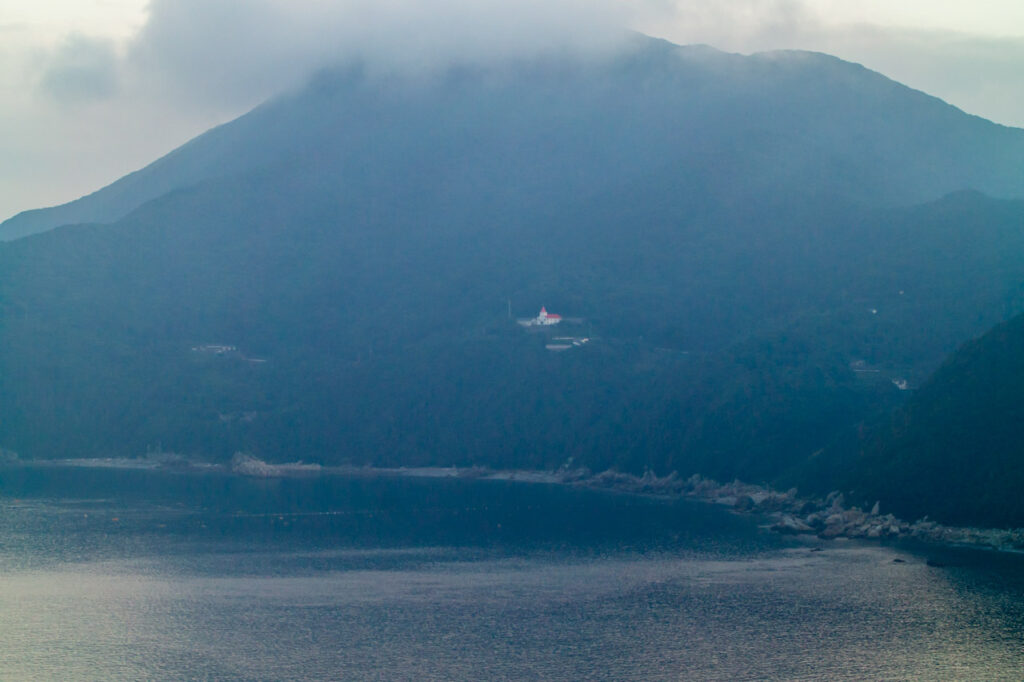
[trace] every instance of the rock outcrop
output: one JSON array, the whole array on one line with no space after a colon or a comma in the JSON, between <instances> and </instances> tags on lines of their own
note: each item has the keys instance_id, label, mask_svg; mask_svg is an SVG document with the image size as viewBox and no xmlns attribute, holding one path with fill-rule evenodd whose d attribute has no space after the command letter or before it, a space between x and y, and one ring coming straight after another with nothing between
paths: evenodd
<instances>
[{"instance_id":1,"label":"rock outcrop","mask_svg":"<svg viewBox=\"0 0 1024 682\"><path fill-rule=\"evenodd\" d=\"M1024 528L1010 529L992 529L944 526L924 518L912 523L898 518L891 513L881 514L878 501L867 513L857 506L846 508L843 493L836 491L821 499L799 497L796 489L781 492L762 486L735 481L723 484L697 475L682 480L675 472L660 478L650 471L639 477L612 471L607 471L594 475L584 469L558 473L561 482L633 493L684 496L729 507L738 513L762 514L772 521L768 527L774 531L789 534L813 534L823 538L913 538L935 543L977 546L1011 550L1024 550Z\"/></svg>"},{"instance_id":2,"label":"rock outcrop","mask_svg":"<svg viewBox=\"0 0 1024 682\"><path fill-rule=\"evenodd\" d=\"M232 459L230 468L232 472L241 475L262 478L271 478L291 476L298 474L312 474L319 473L321 469L320 464L307 464L300 462L281 464L269 464L246 453L236 452Z\"/></svg>"}]
</instances>

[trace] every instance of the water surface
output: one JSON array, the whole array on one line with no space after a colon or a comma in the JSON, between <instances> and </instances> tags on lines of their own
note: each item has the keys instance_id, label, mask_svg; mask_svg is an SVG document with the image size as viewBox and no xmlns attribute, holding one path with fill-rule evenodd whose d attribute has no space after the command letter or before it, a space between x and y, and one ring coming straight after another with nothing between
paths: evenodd
<instances>
[{"instance_id":1,"label":"water surface","mask_svg":"<svg viewBox=\"0 0 1024 682\"><path fill-rule=\"evenodd\" d=\"M114 469L14 468L0 473L0 679L749 679L1020 679L1024 664L1024 564L1019 557L979 552L788 539L762 531L755 520L710 505L541 485L443 479L321 477L281 480ZM946 565L928 567L926 557Z\"/></svg>"}]
</instances>

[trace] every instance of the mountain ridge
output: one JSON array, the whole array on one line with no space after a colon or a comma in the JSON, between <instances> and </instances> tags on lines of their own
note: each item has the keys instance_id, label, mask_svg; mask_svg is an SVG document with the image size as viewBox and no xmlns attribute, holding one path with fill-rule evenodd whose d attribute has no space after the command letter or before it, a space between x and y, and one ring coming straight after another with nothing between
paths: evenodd
<instances>
[{"instance_id":1,"label":"mountain ridge","mask_svg":"<svg viewBox=\"0 0 1024 682\"><path fill-rule=\"evenodd\" d=\"M304 89L196 140L172 159L226 159L214 175L146 199L113 223L66 226L0 244L0 447L31 457L137 455L158 445L204 459L227 459L240 450L266 460L381 465L478 464L501 468L588 467L770 481L794 475L820 452L907 401L899 385L918 386L963 342L1024 309L1024 202L962 189L972 182L1024 193L1024 168L1001 176L1024 131L997 128L870 72L815 55L750 58L692 49L683 69L675 48L656 45L605 65L564 61L445 72L432 80L381 80L356 71L323 74ZM523 329L513 318L533 316L542 305L567 320L548 332ZM589 340L579 345L554 343L556 335ZM235 156L233 144L256 148Z\"/></svg>"},{"instance_id":2,"label":"mountain ridge","mask_svg":"<svg viewBox=\"0 0 1024 682\"><path fill-rule=\"evenodd\" d=\"M890 145L903 144L900 136L933 135L932 145L942 149L950 129L972 124L971 135L990 148L989 157L962 180L950 180L931 190L916 189L897 203L919 203L959 189L976 189L999 196L1019 196L1024 177L1020 170L993 158L1014 158L1013 149L1024 152L1024 131L1004 127L967 114L940 100L911 89L863 67L822 53L794 51L765 52L747 56L647 39L616 58L591 62L548 60L521 63L494 72L479 68L456 70L426 80L429 84L481 74L492 81L503 79L510 96L523 86L516 79L550 79L549 73L570 73L569 94L581 97L579 103L601 95L601 88L616 87L627 100L645 90L605 76L616 72L660 88L696 88L702 99L697 105L678 95L661 100L706 133L725 121L735 127L716 134L726 141L738 131L741 143L743 135L780 135L779 126L771 124L773 116L784 116L804 126L804 133L822 136L821 147L827 149L835 134L810 119L823 104L815 89L838 88L839 96L849 99L853 88L873 96L897 97L906 105L928 113L932 123L923 130L892 131ZM335 90L345 97L365 97L367 90L416 89L416 79L372 77L359 67L350 68L323 72L303 90L272 99L239 118L211 129L143 168L87 196L59 206L23 212L0 224L0 239L10 239L64 224L116 221L141 204L168 191L219 177L227 177L255 166L286 162L298 143L312 150L332 135L330 121L315 120L294 108L318 92ZM898 153L890 162L906 172L928 174L926 170L900 160ZM744 113L763 101L762 121L744 121ZM516 106L515 97L495 100L490 115L502 104ZM796 97L802 98L807 110L790 110ZM338 151L352 155L360 153L360 147L351 145ZM336 116L345 117L344 103L332 105ZM420 99L409 104L429 107L437 102ZM885 117L893 112L870 112L869 117ZM410 119L397 118L395 125L409 125ZM816 86L803 88L804 80ZM852 129L854 138L864 134ZM858 107L855 97L848 106ZM608 106L607 98L596 103ZM701 107L713 110L702 115Z\"/></svg>"}]
</instances>

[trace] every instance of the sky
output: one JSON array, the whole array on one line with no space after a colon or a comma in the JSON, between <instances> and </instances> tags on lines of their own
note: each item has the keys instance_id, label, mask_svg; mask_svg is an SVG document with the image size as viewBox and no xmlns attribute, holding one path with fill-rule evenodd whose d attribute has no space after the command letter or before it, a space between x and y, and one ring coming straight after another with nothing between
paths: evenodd
<instances>
[{"instance_id":1,"label":"sky","mask_svg":"<svg viewBox=\"0 0 1024 682\"><path fill-rule=\"evenodd\" d=\"M810 49L857 62L972 113L1006 125L1024 127L1024 2L1017 0L645 0L0 0L0 220L26 209L59 204L96 190L143 166L209 128L236 117L274 94L297 86L317 67L356 58L385 70L429 69L460 60L493 60L555 48L589 52L611 46L625 28L682 44L701 43L732 52L747 53L775 49Z\"/></svg>"}]
</instances>

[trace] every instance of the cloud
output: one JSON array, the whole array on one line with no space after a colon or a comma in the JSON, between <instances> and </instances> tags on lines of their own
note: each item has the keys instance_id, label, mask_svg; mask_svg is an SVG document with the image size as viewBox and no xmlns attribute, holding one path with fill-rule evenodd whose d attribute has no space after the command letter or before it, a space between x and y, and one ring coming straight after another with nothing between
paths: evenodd
<instances>
[{"instance_id":1,"label":"cloud","mask_svg":"<svg viewBox=\"0 0 1024 682\"><path fill-rule=\"evenodd\" d=\"M96 189L149 162L217 124L225 122L286 89L297 87L315 70L331 63L358 60L371 69L423 71L462 61L485 61L555 50L587 53L602 50L623 36L621 27L629 25L634 8L617 0L152 0L138 29L130 33L136 14L104 33L106 23L93 18L74 35L60 37L78 5L68 0L61 12L38 11L29 22L4 23L0 57L0 220L22 209L64 202ZM120 0L114 5L135 6L140 3Z\"/></svg>"},{"instance_id":2,"label":"cloud","mask_svg":"<svg viewBox=\"0 0 1024 682\"><path fill-rule=\"evenodd\" d=\"M80 34L72 34L65 39L45 61L45 66L39 81L39 89L59 101L66 103L82 102L110 98L118 89L119 58L113 41L88 37Z\"/></svg>"},{"instance_id":3,"label":"cloud","mask_svg":"<svg viewBox=\"0 0 1024 682\"><path fill-rule=\"evenodd\" d=\"M299 81L315 69L331 63L357 59L374 68L386 70L431 69L458 61L498 59L548 50L592 51L619 40L631 13L626 4L609 0L387 0L291 0L251 0L243 4L230 0L152 0L148 22L130 48L129 57L133 66L159 83L160 87L177 93L236 104L262 98Z\"/></svg>"},{"instance_id":4,"label":"cloud","mask_svg":"<svg viewBox=\"0 0 1024 682\"><path fill-rule=\"evenodd\" d=\"M719 0L715 3L696 0L666 0L660 3L648 5L648 11L639 20L639 30L656 35L671 35L675 42L710 44L721 49L748 52L759 49L759 45L780 40L796 33L812 32L820 28L822 22L810 3L797 0Z\"/></svg>"},{"instance_id":5,"label":"cloud","mask_svg":"<svg viewBox=\"0 0 1024 682\"><path fill-rule=\"evenodd\" d=\"M875 26L857 26L834 29L816 36L804 36L801 43L809 48L828 52L849 60L859 62L896 80L938 97L967 111L1005 124L1024 127L1024 38L1003 38L985 37L948 31L901 29L885 29Z\"/></svg>"},{"instance_id":6,"label":"cloud","mask_svg":"<svg viewBox=\"0 0 1024 682\"><path fill-rule=\"evenodd\" d=\"M928 11L927 3L908 0L888 12L863 12L866 3L853 4L838 0L722 0L712 3L695 0L666 0L658 13L650 15L637 26L641 31L679 43L705 42L721 49L746 53L779 49L803 49L824 52L861 64L905 84L941 98L969 112L1009 125L1024 126L1024 37L1002 37L986 33L970 33L958 29L951 16L948 27L912 28L908 19ZM1017 5L1002 7L1008 16L1021 11Z\"/></svg>"},{"instance_id":7,"label":"cloud","mask_svg":"<svg viewBox=\"0 0 1024 682\"><path fill-rule=\"evenodd\" d=\"M61 12L39 10L30 21L5 20L0 31L0 218L22 209L69 200L141 166L218 123L224 122L283 90L301 85L310 72L330 63L357 60L378 70L431 70L456 62L498 60L550 51L596 53L618 44L623 26L679 43L704 43L736 53L785 48L818 50L855 61L977 114L1005 123L1024 126L1024 38L993 38L990 22L959 29L950 19L961 4L953 0L866 0L854 4L846 0L150 0L144 16L140 0L117 0L114 5L136 7L116 28L108 21L120 11L98 18L92 10L79 12L92 18L72 35L63 34L81 3L60 0ZM927 30L911 28L925 15L932 17ZM37 19L53 15L56 24L43 26ZM1006 26L1020 26L1007 14Z\"/></svg>"},{"instance_id":8,"label":"cloud","mask_svg":"<svg viewBox=\"0 0 1024 682\"><path fill-rule=\"evenodd\" d=\"M236 114L281 91L300 85L311 72L328 64L356 60L379 70L429 70L462 61L486 61L556 50L589 53L616 45L626 27L681 43L706 43L722 49L746 53L781 48L815 49L858 62L980 114L1016 124L1024 124L1019 74L1024 74L1021 39L1001 39L932 29L922 30L868 23L861 18L906 18L896 10L866 14L835 0L465 0L151 0L144 26L118 52L112 42L73 35L55 51L40 82L43 90L64 105L111 97L119 87L129 96L224 117ZM909 0L901 12L923 11L918 0Z\"/></svg>"}]
</instances>

